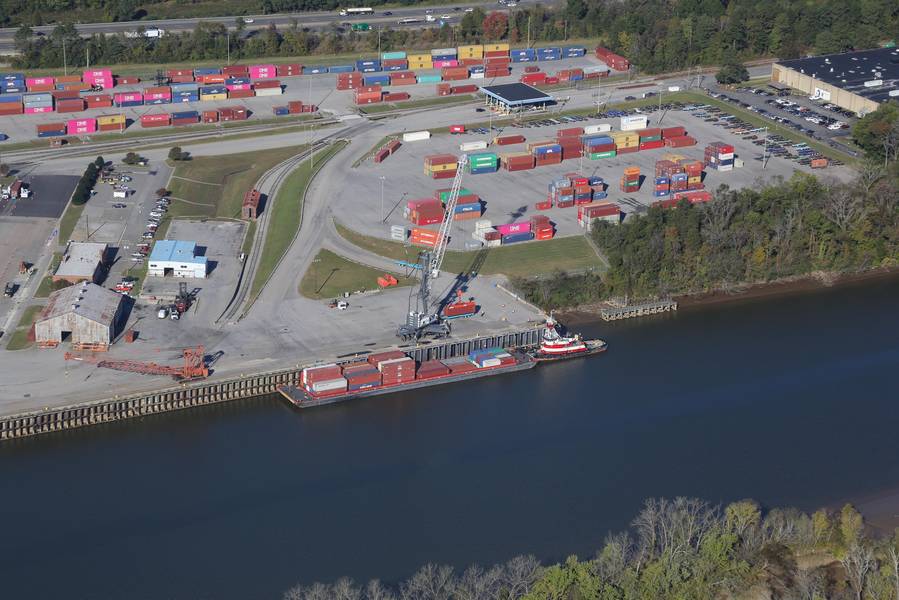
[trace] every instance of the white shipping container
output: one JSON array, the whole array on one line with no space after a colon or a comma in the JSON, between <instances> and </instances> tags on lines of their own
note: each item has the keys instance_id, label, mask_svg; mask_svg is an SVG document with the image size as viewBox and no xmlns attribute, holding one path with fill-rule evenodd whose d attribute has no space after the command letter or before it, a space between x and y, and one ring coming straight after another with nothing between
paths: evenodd
<instances>
[{"instance_id":1,"label":"white shipping container","mask_svg":"<svg viewBox=\"0 0 899 600\"><path fill-rule=\"evenodd\" d=\"M493 230L492 221L488 219L483 219L475 221L475 231L484 231Z\"/></svg>"},{"instance_id":2,"label":"white shipping container","mask_svg":"<svg viewBox=\"0 0 899 600\"><path fill-rule=\"evenodd\" d=\"M740 168L744 167L744 163L743 159L736 158L735 160L734 158L734 167L736 168Z\"/></svg>"},{"instance_id":3,"label":"white shipping container","mask_svg":"<svg viewBox=\"0 0 899 600\"><path fill-rule=\"evenodd\" d=\"M681 86L669 86L668 89L669 92L679 92L681 88L679 87Z\"/></svg>"},{"instance_id":4,"label":"white shipping container","mask_svg":"<svg viewBox=\"0 0 899 600\"><path fill-rule=\"evenodd\" d=\"M484 72L481 72L477 73L471 73L470 75L470 79L483 79L485 78L485 74Z\"/></svg>"},{"instance_id":5,"label":"white shipping container","mask_svg":"<svg viewBox=\"0 0 899 600\"><path fill-rule=\"evenodd\" d=\"M592 73L605 72L609 70L608 66L604 64L596 66L587 66L583 68L584 73L587 74Z\"/></svg>"},{"instance_id":6,"label":"white shipping container","mask_svg":"<svg viewBox=\"0 0 899 600\"><path fill-rule=\"evenodd\" d=\"M486 247L500 247L502 242L500 238L495 240L490 240L485 242Z\"/></svg>"},{"instance_id":7,"label":"white shipping container","mask_svg":"<svg viewBox=\"0 0 899 600\"><path fill-rule=\"evenodd\" d=\"M312 383L311 388L313 392L321 392L343 390L347 388L347 380L342 377L330 380L326 380Z\"/></svg>"},{"instance_id":8,"label":"white shipping container","mask_svg":"<svg viewBox=\"0 0 899 600\"><path fill-rule=\"evenodd\" d=\"M431 56L438 56L451 55L455 56L457 53L457 48L438 48L431 50Z\"/></svg>"},{"instance_id":9,"label":"white shipping container","mask_svg":"<svg viewBox=\"0 0 899 600\"><path fill-rule=\"evenodd\" d=\"M648 120L646 116L640 115L634 115L632 116L622 116L620 119L620 129L623 131L630 131L648 128Z\"/></svg>"},{"instance_id":10,"label":"white shipping container","mask_svg":"<svg viewBox=\"0 0 899 600\"><path fill-rule=\"evenodd\" d=\"M717 170L720 171L730 171L733 169L733 165L720 165Z\"/></svg>"},{"instance_id":11,"label":"white shipping container","mask_svg":"<svg viewBox=\"0 0 899 600\"><path fill-rule=\"evenodd\" d=\"M383 372L385 366L392 365L398 365L402 368L407 366L414 370L415 361L410 358L406 357L407 358L401 358L393 359L382 361L378 363L378 370Z\"/></svg>"},{"instance_id":12,"label":"white shipping container","mask_svg":"<svg viewBox=\"0 0 899 600\"><path fill-rule=\"evenodd\" d=\"M486 359L481 362L479 366L476 362L475 364L481 368L490 367L496 367L501 365L501 361L497 358L489 358L491 359Z\"/></svg>"},{"instance_id":13,"label":"white shipping container","mask_svg":"<svg viewBox=\"0 0 899 600\"><path fill-rule=\"evenodd\" d=\"M302 383L306 384L307 380L307 373L313 372L320 369L329 368L337 366L336 363L330 363L330 364L313 367L309 367L302 370Z\"/></svg>"},{"instance_id":14,"label":"white shipping container","mask_svg":"<svg viewBox=\"0 0 899 600\"><path fill-rule=\"evenodd\" d=\"M459 147L461 151L465 152L469 151L487 149L487 142L482 140L479 141L475 141L462 143Z\"/></svg>"},{"instance_id":15,"label":"white shipping container","mask_svg":"<svg viewBox=\"0 0 899 600\"><path fill-rule=\"evenodd\" d=\"M255 89L255 96L270 96L281 95L283 92L281 87L263 88L259 88Z\"/></svg>"},{"instance_id":16,"label":"white shipping container","mask_svg":"<svg viewBox=\"0 0 899 600\"><path fill-rule=\"evenodd\" d=\"M396 225L392 225L390 232L391 238L398 241L405 241L406 237L406 230L404 226Z\"/></svg>"},{"instance_id":17,"label":"white shipping container","mask_svg":"<svg viewBox=\"0 0 899 600\"><path fill-rule=\"evenodd\" d=\"M611 124L605 123L600 123L602 124L588 125L584 127L584 134L590 134L610 132L612 128Z\"/></svg>"},{"instance_id":18,"label":"white shipping container","mask_svg":"<svg viewBox=\"0 0 899 600\"><path fill-rule=\"evenodd\" d=\"M127 198L127 192L122 190L117 190L113 192L113 197L116 198Z\"/></svg>"},{"instance_id":19,"label":"white shipping container","mask_svg":"<svg viewBox=\"0 0 899 600\"><path fill-rule=\"evenodd\" d=\"M722 161L735 158L734 157L734 153L729 153L718 154L716 158L720 161Z\"/></svg>"},{"instance_id":20,"label":"white shipping container","mask_svg":"<svg viewBox=\"0 0 899 600\"><path fill-rule=\"evenodd\" d=\"M403 134L403 141L406 142L419 141L428 140L431 135L429 131L419 131L417 132L408 132Z\"/></svg>"}]
</instances>

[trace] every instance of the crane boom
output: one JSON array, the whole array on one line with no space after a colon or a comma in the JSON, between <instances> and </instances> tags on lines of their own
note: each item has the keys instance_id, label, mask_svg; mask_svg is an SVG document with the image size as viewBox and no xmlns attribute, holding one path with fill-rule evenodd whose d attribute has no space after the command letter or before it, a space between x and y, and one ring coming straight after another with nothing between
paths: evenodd
<instances>
[{"instance_id":1,"label":"crane boom","mask_svg":"<svg viewBox=\"0 0 899 600\"><path fill-rule=\"evenodd\" d=\"M449 237L449 232L453 221L455 209L460 192L463 173L468 158L466 154L462 154L458 159L457 166L457 171L452 184L451 190L444 207L445 211L438 235L437 245L432 253L429 267L433 277L438 277L440 268L444 259Z\"/></svg>"}]
</instances>

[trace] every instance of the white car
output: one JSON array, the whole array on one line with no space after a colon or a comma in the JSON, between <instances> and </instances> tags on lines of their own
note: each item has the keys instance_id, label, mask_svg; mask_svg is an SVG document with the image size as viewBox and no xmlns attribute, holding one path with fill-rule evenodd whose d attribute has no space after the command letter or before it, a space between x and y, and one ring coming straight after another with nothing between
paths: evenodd
<instances>
[{"instance_id":1,"label":"white car","mask_svg":"<svg viewBox=\"0 0 899 600\"><path fill-rule=\"evenodd\" d=\"M244 18L243 21L247 24L251 24L255 22L253 18Z\"/></svg>"},{"instance_id":2,"label":"white car","mask_svg":"<svg viewBox=\"0 0 899 600\"><path fill-rule=\"evenodd\" d=\"M164 307L160 308L157 314L157 318L160 319L166 319L168 316L168 310Z\"/></svg>"},{"instance_id":3,"label":"white car","mask_svg":"<svg viewBox=\"0 0 899 600\"><path fill-rule=\"evenodd\" d=\"M447 14L445 14L440 16L440 18L444 20L449 20L453 18L453 15Z\"/></svg>"},{"instance_id":4,"label":"white car","mask_svg":"<svg viewBox=\"0 0 899 600\"><path fill-rule=\"evenodd\" d=\"M466 13L470 13L474 11L474 8L472 7L468 7L464 9L465 14Z\"/></svg>"}]
</instances>

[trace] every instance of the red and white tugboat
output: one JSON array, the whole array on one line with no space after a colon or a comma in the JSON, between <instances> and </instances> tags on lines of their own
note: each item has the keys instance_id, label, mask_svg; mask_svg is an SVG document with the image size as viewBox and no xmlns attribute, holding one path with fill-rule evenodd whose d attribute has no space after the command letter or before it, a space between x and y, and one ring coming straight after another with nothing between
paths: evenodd
<instances>
[{"instance_id":1,"label":"red and white tugboat","mask_svg":"<svg viewBox=\"0 0 899 600\"><path fill-rule=\"evenodd\" d=\"M584 340L579 333L572 336L564 336L559 333L558 326L551 313L550 317L546 320L543 338L539 347L530 352L531 357L538 362L543 362L588 356L604 352L607 348L606 342L600 339L594 339Z\"/></svg>"}]
</instances>

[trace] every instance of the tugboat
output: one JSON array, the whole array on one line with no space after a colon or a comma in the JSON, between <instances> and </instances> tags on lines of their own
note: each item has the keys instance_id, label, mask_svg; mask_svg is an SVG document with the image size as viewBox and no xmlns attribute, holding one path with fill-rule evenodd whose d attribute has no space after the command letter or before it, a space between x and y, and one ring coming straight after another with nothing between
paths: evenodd
<instances>
[{"instance_id":1,"label":"tugboat","mask_svg":"<svg viewBox=\"0 0 899 600\"><path fill-rule=\"evenodd\" d=\"M529 353L532 358L538 362L554 361L572 358L589 356L604 352L607 348L606 342L600 339L594 339L584 340L579 333L572 336L562 336L558 330L558 324L551 313L545 324L544 334L540 346Z\"/></svg>"}]
</instances>

